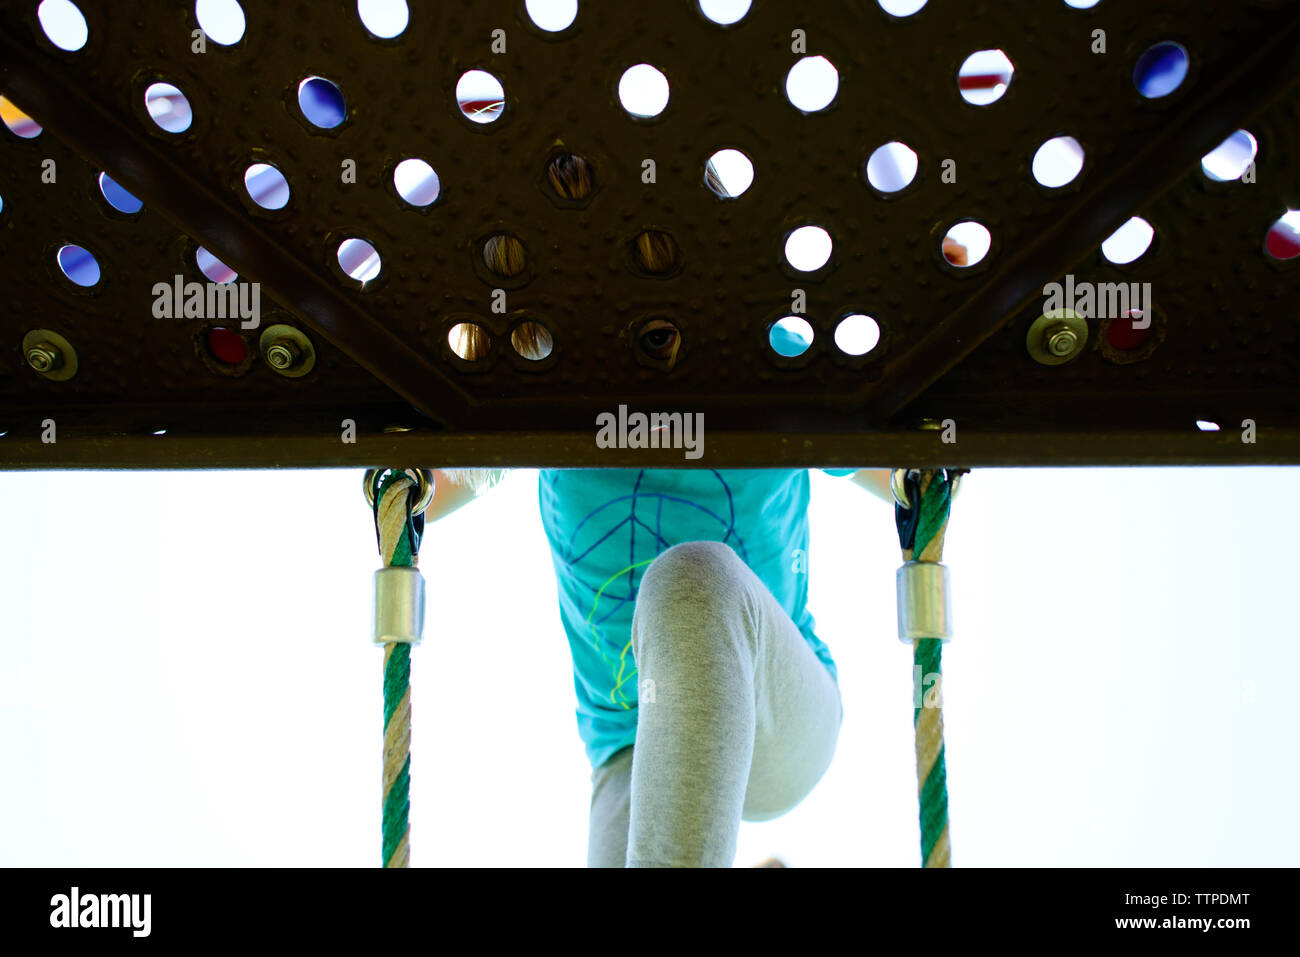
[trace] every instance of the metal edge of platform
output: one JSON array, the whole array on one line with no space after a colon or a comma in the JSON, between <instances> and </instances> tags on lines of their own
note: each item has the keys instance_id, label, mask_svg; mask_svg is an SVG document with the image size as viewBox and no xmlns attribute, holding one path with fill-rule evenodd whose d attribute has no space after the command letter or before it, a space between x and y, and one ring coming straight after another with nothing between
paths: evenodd
<instances>
[{"instance_id":1,"label":"metal edge of platform","mask_svg":"<svg viewBox=\"0 0 1300 957\"><path fill-rule=\"evenodd\" d=\"M508 433L450 434L427 433L358 434L354 443L343 443L337 435L189 436L124 435L68 437L48 445L36 437L0 436L0 470L143 470L321 468L388 466L404 463L432 467L562 468L685 468L940 467L1259 466L1300 464L1300 429L1259 429L1248 443L1239 428L1214 432L962 433L955 442L944 443L940 432L930 430L850 434L804 432L780 434L733 432L704 433L701 456L687 459L684 448L602 448L591 431L532 435Z\"/></svg>"}]
</instances>

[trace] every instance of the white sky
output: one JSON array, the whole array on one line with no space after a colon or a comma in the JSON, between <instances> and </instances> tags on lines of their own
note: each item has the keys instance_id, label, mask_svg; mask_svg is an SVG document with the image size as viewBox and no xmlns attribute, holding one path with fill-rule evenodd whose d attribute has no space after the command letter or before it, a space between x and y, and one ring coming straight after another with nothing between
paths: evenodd
<instances>
[{"instance_id":1,"label":"white sky","mask_svg":"<svg viewBox=\"0 0 1300 957\"><path fill-rule=\"evenodd\" d=\"M0 767L0 866L375 865L378 859L382 652L368 643L371 574L379 562L357 471L0 474ZM957 637L945 650L951 817L956 865L1288 866L1300 852L1292 798L1300 783L1292 752L1291 678L1300 662L1291 602L1299 521L1292 509L1295 469L984 470L967 477L948 535ZM571 666L536 501L536 471L520 471L457 515L429 527L420 562L430 588L426 641L414 651L413 865L584 866L590 773L574 723ZM911 730L910 651L895 639L894 572L900 561L890 507L847 481L813 474L810 604L841 671L847 715L834 765L808 800L779 821L742 825L737 867L780 853L793 866L914 866L919 859Z\"/></svg>"}]
</instances>

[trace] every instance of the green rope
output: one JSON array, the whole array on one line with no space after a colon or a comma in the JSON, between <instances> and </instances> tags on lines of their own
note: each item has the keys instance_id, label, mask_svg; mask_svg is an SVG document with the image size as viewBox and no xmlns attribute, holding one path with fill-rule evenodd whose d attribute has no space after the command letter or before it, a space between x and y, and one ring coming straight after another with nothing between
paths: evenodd
<instances>
[{"instance_id":1,"label":"green rope","mask_svg":"<svg viewBox=\"0 0 1300 957\"><path fill-rule=\"evenodd\" d=\"M409 753L399 775L389 788L383 802L382 843L382 859L384 867L399 866L394 860L394 856L408 834L409 824L409 782L410 760Z\"/></svg>"},{"instance_id":2,"label":"green rope","mask_svg":"<svg viewBox=\"0 0 1300 957\"><path fill-rule=\"evenodd\" d=\"M928 772L920 782L919 797L919 813L921 837L922 859L924 866L929 866L934 850L948 826L948 802L946 782L945 748L940 738L940 749ZM921 676L941 675L941 655L942 641L938 639L919 639L914 642L914 666L919 667ZM924 707L915 707L914 712L914 729L918 727ZM937 683L941 687L942 681L941 676Z\"/></svg>"},{"instance_id":3,"label":"green rope","mask_svg":"<svg viewBox=\"0 0 1300 957\"><path fill-rule=\"evenodd\" d=\"M409 688L410 664L410 646L406 644L398 644L389 655L384 667L384 724L386 729L399 705Z\"/></svg>"},{"instance_id":4,"label":"green rope","mask_svg":"<svg viewBox=\"0 0 1300 957\"><path fill-rule=\"evenodd\" d=\"M409 859L410 721L409 685L410 673L410 644L393 642L385 645L383 685L384 733L384 763L382 817L382 867L406 867ZM387 542L380 541L381 556L389 566L412 566L419 545L418 532L408 517L393 547L391 561L384 553ZM380 473L375 501L376 519L385 494L405 475L401 471L390 470ZM408 516L411 505L411 484L403 488ZM413 531L417 537L412 541Z\"/></svg>"},{"instance_id":5,"label":"green rope","mask_svg":"<svg viewBox=\"0 0 1300 957\"><path fill-rule=\"evenodd\" d=\"M921 700L914 702L914 723L918 777L919 816L923 867L948 867L950 862L950 852L945 752L941 706L942 684L941 658L942 640L938 638L919 638L914 640L914 676L918 671L923 681L933 675L937 701L927 708L925 699L931 692L923 691ZM909 497L917 514L913 516L898 508L899 532L905 560L938 562L941 557L943 535L949 515L951 500L951 484L945 473L931 473L930 481L925 484L908 482Z\"/></svg>"}]
</instances>

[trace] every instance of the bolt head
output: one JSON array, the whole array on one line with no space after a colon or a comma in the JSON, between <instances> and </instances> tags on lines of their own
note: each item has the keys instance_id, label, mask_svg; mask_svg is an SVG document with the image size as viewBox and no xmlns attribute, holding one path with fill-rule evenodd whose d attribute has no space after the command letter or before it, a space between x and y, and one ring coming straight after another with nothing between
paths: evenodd
<instances>
[{"instance_id":1,"label":"bolt head","mask_svg":"<svg viewBox=\"0 0 1300 957\"><path fill-rule=\"evenodd\" d=\"M52 371L60 364L61 354L57 348L47 343L39 343L28 350L26 354L26 360L31 368L38 372L43 373Z\"/></svg>"},{"instance_id":2,"label":"bolt head","mask_svg":"<svg viewBox=\"0 0 1300 957\"><path fill-rule=\"evenodd\" d=\"M1068 356L1074 352L1078 344L1078 335L1073 329L1068 328L1058 329L1049 335L1046 345L1046 349L1050 354L1060 357Z\"/></svg>"},{"instance_id":3,"label":"bolt head","mask_svg":"<svg viewBox=\"0 0 1300 957\"><path fill-rule=\"evenodd\" d=\"M297 351L293 344L283 341L279 341L269 346L266 351L266 361L274 368L283 370L292 367L297 359Z\"/></svg>"}]
</instances>

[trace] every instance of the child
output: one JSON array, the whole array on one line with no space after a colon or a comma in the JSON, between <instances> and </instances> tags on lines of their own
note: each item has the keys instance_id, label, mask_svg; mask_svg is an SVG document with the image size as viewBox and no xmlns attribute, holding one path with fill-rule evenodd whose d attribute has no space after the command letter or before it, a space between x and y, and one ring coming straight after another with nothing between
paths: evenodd
<instances>
[{"instance_id":1,"label":"child","mask_svg":"<svg viewBox=\"0 0 1300 957\"><path fill-rule=\"evenodd\" d=\"M843 716L835 664L806 607L809 479L807 470L591 469L540 472L540 507L557 577L561 616L573 656L579 730L593 769L587 865L594 867L732 866L740 821L778 818L803 800L830 766ZM436 491L425 521L446 515L501 478L502 471L435 470ZM592 191L592 171L580 157L562 153L547 166L550 185L562 199L583 199ZM636 264L652 275L672 271L679 250L667 234L647 230L638 237L631 251ZM495 272L513 276L522 270L524 250L516 238L503 234L485 244L484 261ZM512 344L522 355L542 357L550 351L549 334L537 323L524 323L512 335ZM481 356L488 345L479 327L463 323L453 331L452 348L466 360ZM892 503L888 469L854 473L854 481ZM665 322L654 345L664 357L675 357L677 331ZM803 349L779 324L772 343L785 355ZM705 184L723 197L726 191L711 164L705 168Z\"/></svg>"},{"instance_id":2,"label":"child","mask_svg":"<svg viewBox=\"0 0 1300 957\"><path fill-rule=\"evenodd\" d=\"M593 769L587 862L591 867L732 866L740 821L776 819L802 801L824 774L833 756L843 715L835 665L806 606L809 478L806 469L542 470L539 501L557 578L561 616L573 656L579 730ZM468 470L434 471L436 490L425 521L435 520L468 501L502 474ZM857 471L853 480L891 502L888 470ZM825 470L842 476L854 470Z\"/></svg>"}]
</instances>

